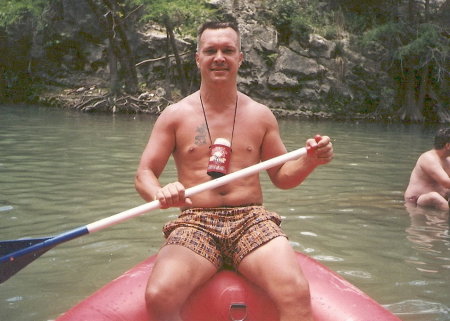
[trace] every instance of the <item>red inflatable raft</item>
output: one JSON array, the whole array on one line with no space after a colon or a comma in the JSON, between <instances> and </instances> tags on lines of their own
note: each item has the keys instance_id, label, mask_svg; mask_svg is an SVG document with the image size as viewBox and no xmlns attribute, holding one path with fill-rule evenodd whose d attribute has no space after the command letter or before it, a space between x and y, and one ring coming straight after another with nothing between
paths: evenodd
<instances>
[{"instance_id":1,"label":"red inflatable raft","mask_svg":"<svg viewBox=\"0 0 450 321\"><path fill-rule=\"evenodd\" d=\"M228 321L232 320L249 321L275 321L279 320L277 311L274 305L267 296L259 289L234 272L225 270L216 274L210 281L194 292L184 307L182 315L185 321ZM360 290L320 263L298 252L299 263L309 281L312 299L312 305L315 321L401 321L399 319ZM56 321L151 321L146 312L144 297L145 286L155 260L154 256L136 266L60 316Z\"/></svg>"}]
</instances>

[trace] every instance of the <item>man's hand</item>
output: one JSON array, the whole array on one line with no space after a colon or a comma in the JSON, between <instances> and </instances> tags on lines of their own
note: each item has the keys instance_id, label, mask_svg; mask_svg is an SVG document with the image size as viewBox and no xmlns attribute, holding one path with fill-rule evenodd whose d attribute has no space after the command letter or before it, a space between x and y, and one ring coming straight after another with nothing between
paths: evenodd
<instances>
[{"instance_id":1,"label":"man's hand","mask_svg":"<svg viewBox=\"0 0 450 321\"><path fill-rule=\"evenodd\" d=\"M163 187L157 191L154 197L155 200L159 200L162 210L170 207L181 207L192 206L192 202L190 198L185 198L185 189L183 185L179 182L173 182L175 183L170 183Z\"/></svg>"},{"instance_id":2,"label":"man's hand","mask_svg":"<svg viewBox=\"0 0 450 321\"><path fill-rule=\"evenodd\" d=\"M316 135L315 137L307 140L305 145L311 149L308 153L308 157L319 165L327 164L332 160L334 156L333 147L330 138L327 136Z\"/></svg>"}]
</instances>

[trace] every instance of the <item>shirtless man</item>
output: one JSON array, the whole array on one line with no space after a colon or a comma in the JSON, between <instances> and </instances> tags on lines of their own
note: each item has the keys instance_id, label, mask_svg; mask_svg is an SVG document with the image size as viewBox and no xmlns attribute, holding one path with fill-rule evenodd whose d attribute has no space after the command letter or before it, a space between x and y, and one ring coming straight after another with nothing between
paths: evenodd
<instances>
[{"instance_id":1,"label":"shirtless man","mask_svg":"<svg viewBox=\"0 0 450 321\"><path fill-rule=\"evenodd\" d=\"M449 210L450 173L450 127L438 131L435 137L434 148L422 154L419 158L411 174L409 184L404 195L405 201L423 207L432 207L441 210Z\"/></svg>"},{"instance_id":2,"label":"shirtless man","mask_svg":"<svg viewBox=\"0 0 450 321\"><path fill-rule=\"evenodd\" d=\"M262 207L263 197L258 174L236 180L224 186L185 198L185 189L212 179L206 173L210 153L209 146L219 137L231 140L232 146L230 173L285 153L286 149L281 139L276 119L268 108L256 102L237 90L237 72L243 60L243 54L240 50L240 37L237 27L230 23L207 23L199 30L196 60L201 76L200 90L166 108L156 121L140 162L135 181L137 191L146 201L159 200L162 208L179 207L183 210L179 218L165 225L163 230L167 239L165 244L160 250L146 289L146 299L149 312L156 321L181 321L180 311L183 304L193 290L213 276L224 263L231 264L243 275L266 291L277 305L281 321L311 321L312 317L308 284L299 266L294 252L280 226L280 216ZM298 185L318 166L330 162L333 156L333 149L329 137L317 136L306 141L306 145L312 147L313 153L268 170L268 174L273 184L282 189L292 188ZM178 181L162 187L158 180L171 154L174 158L178 174ZM228 238L232 239L233 245L227 248ZM239 233L226 234L226 230Z\"/></svg>"}]
</instances>

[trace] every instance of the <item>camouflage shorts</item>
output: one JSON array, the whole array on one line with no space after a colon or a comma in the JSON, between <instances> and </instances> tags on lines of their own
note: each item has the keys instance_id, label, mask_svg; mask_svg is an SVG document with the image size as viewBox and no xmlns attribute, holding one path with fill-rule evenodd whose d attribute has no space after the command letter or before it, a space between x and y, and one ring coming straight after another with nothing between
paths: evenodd
<instances>
[{"instance_id":1,"label":"camouflage shorts","mask_svg":"<svg viewBox=\"0 0 450 321\"><path fill-rule=\"evenodd\" d=\"M262 245L279 236L287 237L280 227L281 219L278 214L268 211L262 206L248 206L244 207L206 208L194 208L183 211L177 219L166 224L162 230L167 239L165 245L180 245L188 248L210 261L218 268L227 265L237 267L245 256Z\"/></svg>"}]
</instances>

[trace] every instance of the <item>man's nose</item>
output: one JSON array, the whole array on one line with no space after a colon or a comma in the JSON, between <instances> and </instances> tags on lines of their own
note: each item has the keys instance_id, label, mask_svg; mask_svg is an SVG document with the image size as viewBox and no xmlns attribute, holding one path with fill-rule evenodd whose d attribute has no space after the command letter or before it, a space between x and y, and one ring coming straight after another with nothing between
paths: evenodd
<instances>
[{"instance_id":1,"label":"man's nose","mask_svg":"<svg viewBox=\"0 0 450 321\"><path fill-rule=\"evenodd\" d=\"M220 50L219 49L216 53L215 57L213 58L217 61L224 61L224 56L222 51Z\"/></svg>"}]
</instances>

